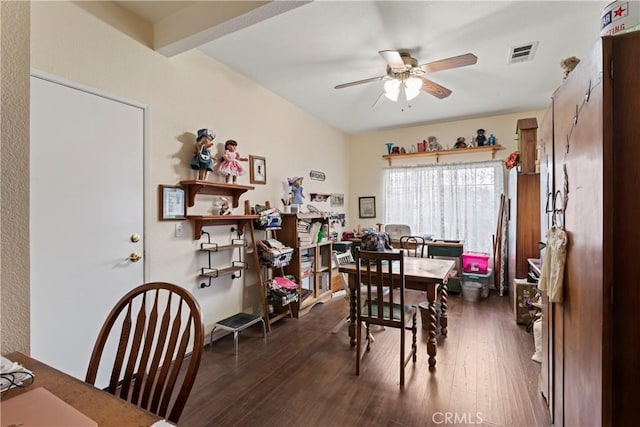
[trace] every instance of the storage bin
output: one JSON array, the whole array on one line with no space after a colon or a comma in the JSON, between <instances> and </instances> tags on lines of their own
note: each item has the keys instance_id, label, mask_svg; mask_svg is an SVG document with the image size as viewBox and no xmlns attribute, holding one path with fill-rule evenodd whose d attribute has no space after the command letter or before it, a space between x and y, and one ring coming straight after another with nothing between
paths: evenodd
<instances>
[{"instance_id":1,"label":"storage bin","mask_svg":"<svg viewBox=\"0 0 640 427\"><path fill-rule=\"evenodd\" d=\"M481 297L486 298L489 294L489 287L490 281L492 274L492 269L488 268L486 274L476 273L467 273L463 272L463 280L466 282L474 282L482 284L481 293Z\"/></svg>"},{"instance_id":2,"label":"storage bin","mask_svg":"<svg viewBox=\"0 0 640 427\"><path fill-rule=\"evenodd\" d=\"M488 269L488 263L489 255L488 253L472 252L465 252L462 254L463 266L463 272L474 273L486 274Z\"/></svg>"},{"instance_id":3,"label":"storage bin","mask_svg":"<svg viewBox=\"0 0 640 427\"><path fill-rule=\"evenodd\" d=\"M481 283L468 281L462 283L462 291L464 300L471 302L477 302L480 298L481 293L482 285Z\"/></svg>"}]
</instances>

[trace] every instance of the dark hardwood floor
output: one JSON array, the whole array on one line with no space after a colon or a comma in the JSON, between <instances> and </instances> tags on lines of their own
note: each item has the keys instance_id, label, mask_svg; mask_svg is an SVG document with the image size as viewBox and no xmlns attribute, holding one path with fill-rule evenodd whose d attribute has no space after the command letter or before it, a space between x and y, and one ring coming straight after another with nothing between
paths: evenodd
<instances>
[{"instance_id":1,"label":"dark hardwood floor","mask_svg":"<svg viewBox=\"0 0 640 427\"><path fill-rule=\"evenodd\" d=\"M540 365L530 359L534 351L533 336L514 322L508 296L500 297L492 293L489 298L476 303L465 302L460 294L449 296L449 332L446 338L439 337L436 369L432 373L428 368L426 348L427 331L418 326L418 361L406 367L406 384L404 389L399 388L399 330L374 331L375 340L369 353L363 357L360 376L355 376L355 350L349 346L347 327L332 335L331 330L348 310L346 300L336 297L330 303L316 305L309 314L299 319L283 319L275 324L264 342L259 324L240 333L239 358L234 357L232 334L225 336L205 350L196 383L180 420L180 426L398 426L463 425L518 426L548 426L550 421L545 404L537 388ZM424 300L420 292L406 291L412 303Z\"/></svg>"}]
</instances>

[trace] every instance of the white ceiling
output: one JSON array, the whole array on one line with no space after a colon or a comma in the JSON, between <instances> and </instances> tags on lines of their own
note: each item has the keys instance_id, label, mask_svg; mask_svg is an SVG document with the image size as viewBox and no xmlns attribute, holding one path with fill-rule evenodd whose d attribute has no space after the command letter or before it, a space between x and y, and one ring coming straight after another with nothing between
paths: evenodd
<instances>
[{"instance_id":1,"label":"white ceiling","mask_svg":"<svg viewBox=\"0 0 640 427\"><path fill-rule=\"evenodd\" d=\"M561 59L570 56L584 57L599 37L599 21L601 12L610 1L428 1L332 1L316 0L245 26L199 45L200 50L303 109L329 125L348 133L355 134L381 129L416 125L546 108L552 93L562 83ZM466 53L474 53L478 58L478 64L429 74L428 78L452 90L449 98L439 99L423 92L407 106L384 99L372 107L382 92L383 81L378 81L336 90L334 85L384 75L386 65L378 50L408 50L421 64ZM122 1L117 3L152 23L165 22L197 2ZM512 64L508 63L511 48L533 42L539 43L531 61Z\"/></svg>"}]
</instances>

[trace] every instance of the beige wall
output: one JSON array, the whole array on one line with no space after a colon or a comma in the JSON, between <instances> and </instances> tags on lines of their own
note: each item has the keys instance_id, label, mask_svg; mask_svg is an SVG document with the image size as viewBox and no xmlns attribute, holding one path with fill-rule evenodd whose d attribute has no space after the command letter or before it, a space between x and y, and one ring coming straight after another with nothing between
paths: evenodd
<instances>
[{"instance_id":1,"label":"beige wall","mask_svg":"<svg viewBox=\"0 0 640 427\"><path fill-rule=\"evenodd\" d=\"M430 136L435 136L444 148L452 148L457 138L462 136L469 140L476 135L476 130L482 128L486 130L486 137L493 133L497 139L496 143L505 148L496 152L496 159L503 159L517 149L516 121L520 118L536 117L539 125L544 114L544 110L534 111L421 126L403 128L374 132L355 136L350 139L349 149L351 162L349 175L350 189L350 209L347 214L352 219L348 228L367 227L375 227L375 224L383 222L384 203L382 198L383 188L383 171L389 163L381 157L387 153L386 142L391 142L408 150L414 145ZM358 219L358 197L376 196L376 219ZM462 151L460 155L441 156L439 162L448 163L491 160L490 153L469 154ZM410 165L435 163L435 157L420 157L393 161L393 165Z\"/></svg>"},{"instance_id":2,"label":"beige wall","mask_svg":"<svg viewBox=\"0 0 640 427\"><path fill-rule=\"evenodd\" d=\"M157 221L157 184L172 184L195 177L187 165L192 152L192 134L200 127L211 127L218 133L217 143L232 138L239 141L239 152L245 156L252 154L267 157L268 185L259 185L244 197L253 203L280 200L285 177L296 175L304 176L305 193L344 193L349 228L371 226L380 220L383 206L378 204L378 220L358 220L357 201L359 196L374 195L381 202L382 169L388 165L380 157L387 151L383 143L390 141L408 147L432 134L444 145L451 145L457 136L471 137L480 126L495 134L505 149L497 154L502 158L515 149L515 121L524 117L543 117L540 111L371 133L348 138L261 87L194 50L168 59L127 35L136 32L117 30L107 24L118 12L109 17L109 7L102 5L99 18L72 2L36 2L31 5L31 67L121 97L148 105L149 170L146 220L149 270L149 279L179 283L194 293L201 303L208 328L216 320L238 311L258 309L255 279L250 273L233 282L229 277L216 279L213 287L201 290L196 273L204 261L196 252L199 242L193 240L191 223L185 222L185 237L173 237L175 223ZM21 94L12 109L2 108L2 225L2 351L28 351L29 331L28 206L28 179L7 183L6 176L27 176L28 102L29 32L28 3L15 2L10 8L3 1L1 23L12 22L12 27L2 25L3 59L7 46L15 52L17 73L5 74L6 61L2 62L3 107L7 86ZM203 197L189 213L207 213L212 206L212 198ZM326 172L325 182L308 180L310 169ZM228 230L213 228L214 238L228 238ZM7 325L8 303L17 315ZM448 157L447 161L471 160L469 155ZM12 203L11 215L6 217L6 199ZM248 177L240 177L239 183L248 185ZM328 204L314 203L319 207L329 209ZM5 233L7 223L15 232ZM5 124L12 123L8 137ZM12 269L4 268L11 261Z\"/></svg>"},{"instance_id":3,"label":"beige wall","mask_svg":"<svg viewBox=\"0 0 640 427\"><path fill-rule=\"evenodd\" d=\"M230 138L239 142L238 150L243 156L254 155L265 156L267 164L267 185L256 185L256 189L245 194L240 203L248 199L253 203L278 202L282 195L282 182L289 176L303 176L305 193L347 193L348 155L345 136L268 91L195 50L170 58L166 58L105 23L110 19L98 18L72 2L38 2L32 4L32 67L111 94L149 105L149 183L146 239L149 250L146 259L150 266L150 280L178 283L193 292L201 304L207 329L217 320L240 311L257 311L259 295L251 272L234 281L228 276L214 279L212 288L199 289L198 269L205 265L206 257L197 252L199 241L194 241L191 222L184 222L184 237L174 237L175 222L159 222L157 216L157 186L177 184L180 180L196 178L188 164L193 152L194 134L198 128L210 127L218 134L215 142L221 143ZM197 197L197 205L189 210L189 214L208 214L213 206L213 196ZM228 226L209 228L215 238L228 242L230 234ZM325 172L327 178L324 182L308 180L311 169ZM231 253L220 254L219 264L230 264ZM249 184L249 176L238 178L238 184ZM210 180L222 181L221 177L211 176ZM327 204L316 204L320 208L329 208ZM242 206L235 213L242 213Z\"/></svg>"},{"instance_id":4,"label":"beige wall","mask_svg":"<svg viewBox=\"0 0 640 427\"><path fill-rule=\"evenodd\" d=\"M30 322L29 301L29 139L29 57L30 3L1 1L0 6L0 133L1 204L0 223L1 254L0 258L1 316L1 340L0 349L3 354L14 351L29 352L29 326Z\"/></svg>"}]
</instances>

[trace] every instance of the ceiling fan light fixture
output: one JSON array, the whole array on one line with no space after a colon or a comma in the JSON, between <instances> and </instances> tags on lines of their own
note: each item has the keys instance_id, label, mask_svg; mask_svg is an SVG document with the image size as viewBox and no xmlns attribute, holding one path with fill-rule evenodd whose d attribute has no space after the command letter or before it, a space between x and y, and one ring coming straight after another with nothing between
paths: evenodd
<instances>
[{"instance_id":1,"label":"ceiling fan light fixture","mask_svg":"<svg viewBox=\"0 0 640 427\"><path fill-rule=\"evenodd\" d=\"M385 82L384 87L384 95L389 99L395 102L397 101L399 96L400 90L400 79L395 78Z\"/></svg>"},{"instance_id":2,"label":"ceiling fan light fixture","mask_svg":"<svg viewBox=\"0 0 640 427\"><path fill-rule=\"evenodd\" d=\"M406 96L407 100L411 100L418 96L422 87L422 79L415 77L408 77L404 82Z\"/></svg>"}]
</instances>

